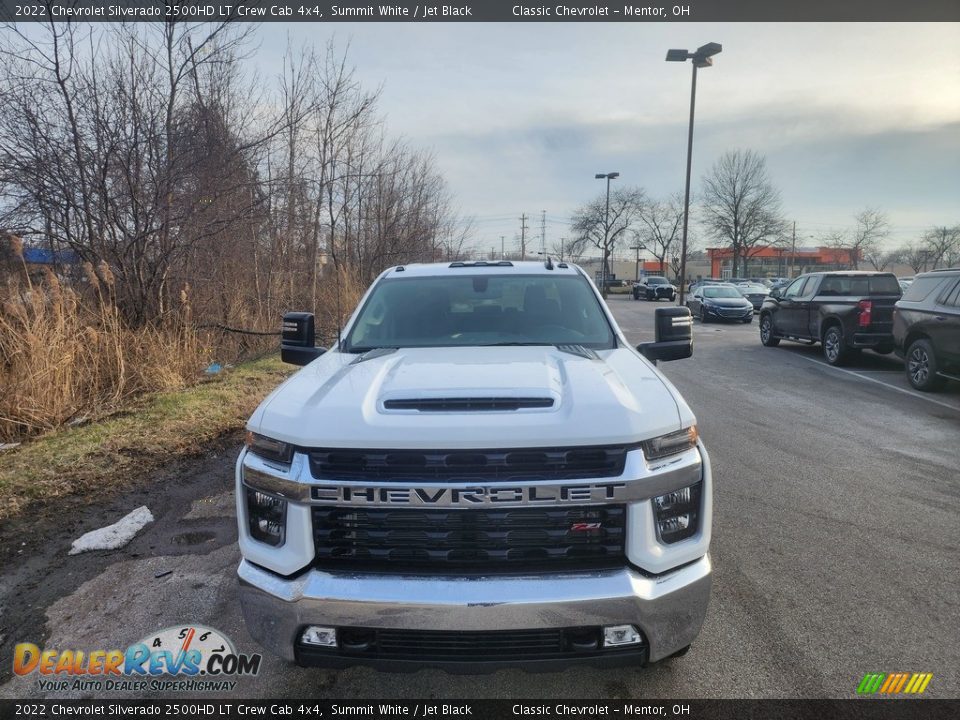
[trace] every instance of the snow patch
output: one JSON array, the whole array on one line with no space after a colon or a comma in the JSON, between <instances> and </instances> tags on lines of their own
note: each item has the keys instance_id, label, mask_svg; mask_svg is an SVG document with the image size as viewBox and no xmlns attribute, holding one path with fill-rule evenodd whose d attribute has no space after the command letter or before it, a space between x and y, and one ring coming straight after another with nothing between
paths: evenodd
<instances>
[{"instance_id":1,"label":"snow patch","mask_svg":"<svg viewBox=\"0 0 960 720\"><path fill-rule=\"evenodd\" d=\"M128 544L143 527L154 520L153 516L147 506L141 506L130 513L114 524L86 533L73 542L69 554L73 555L88 551L120 548Z\"/></svg>"}]
</instances>

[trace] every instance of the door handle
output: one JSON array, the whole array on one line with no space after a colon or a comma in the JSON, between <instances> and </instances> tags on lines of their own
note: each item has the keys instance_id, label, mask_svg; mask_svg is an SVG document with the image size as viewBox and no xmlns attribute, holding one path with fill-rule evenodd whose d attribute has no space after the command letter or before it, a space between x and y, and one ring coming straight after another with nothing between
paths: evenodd
<instances>
[{"instance_id":1,"label":"door handle","mask_svg":"<svg viewBox=\"0 0 960 720\"><path fill-rule=\"evenodd\" d=\"M940 315L936 316L935 315L935 319L939 321L945 321L947 317L943 316L938 316Z\"/></svg>"}]
</instances>

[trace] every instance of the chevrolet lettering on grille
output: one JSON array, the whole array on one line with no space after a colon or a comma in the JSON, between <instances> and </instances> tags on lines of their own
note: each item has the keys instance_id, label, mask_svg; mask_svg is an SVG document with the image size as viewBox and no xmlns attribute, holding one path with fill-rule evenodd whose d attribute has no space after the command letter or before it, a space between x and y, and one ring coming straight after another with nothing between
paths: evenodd
<instances>
[{"instance_id":1,"label":"chevrolet lettering on grille","mask_svg":"<svg viewBox=\"0 0 960 720\"><path fill-rule=\"evenodd\" d=\"M311 493L312 500L341 505L405 505L451 507L473 507L483 505L533 505L540 504L607 502L621 499L627 483L612 482L569 485L513 486L474 486L457 488L447 487L365 487L359 486L313 487Z\"/></svg>"}]
</instances>

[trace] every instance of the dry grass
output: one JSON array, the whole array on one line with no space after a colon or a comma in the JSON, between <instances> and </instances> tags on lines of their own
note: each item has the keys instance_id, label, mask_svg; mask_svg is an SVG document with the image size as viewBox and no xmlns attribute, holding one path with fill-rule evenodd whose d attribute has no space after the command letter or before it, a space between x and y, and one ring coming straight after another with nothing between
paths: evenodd
<instances>
[{"instance_id":1,"label":"dry grass","mask_svg":"<svg viewBox=\"0 0 960 720\"><path fill-rule=\"evenodd\" d=\"M97 423L48 434L13 451L0 452L0 519L21 512L29 503L80 492L121 487L132 478L168 463L173 456L197 453L209 442L241 427L263 397L295 369L273 356L238 366L186 390L162 392L144 398L129 412Z\"/></svg>"},{"instance_id":2,"label":"dry grass","mask_svg":"<svg viewBox=\"0 0 960 720\"><path fill-rule=\"evenodd\" d=\"M31 274L23 264L23 272L9 275L0 290L0 441L20 440L57 428L71 420L102 417L125 405L132 397L148 392L183 388L198 377L210 352L209 341L191 328L189 299L184 291L181 304L163 323L132 329L125 325L113 301L114 278L106 264L96 269L87 263L84 267L83 297L72 287L64 286L55 274L45 267L41 278Z\"/></svg>"}]
</instances>

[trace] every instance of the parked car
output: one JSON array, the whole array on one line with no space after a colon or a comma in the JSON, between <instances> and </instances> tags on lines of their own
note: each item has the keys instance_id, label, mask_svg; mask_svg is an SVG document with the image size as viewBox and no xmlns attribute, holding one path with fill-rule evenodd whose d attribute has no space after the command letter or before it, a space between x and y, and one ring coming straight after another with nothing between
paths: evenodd
<instances>
[{"instance_id":1,"label":"parked car","mask_svg":"<svg viewBox=\"0 0 960 720\"><path fill-rule=\"evenodd\" d=\"M912 277L901 277L897 279L901 287L901 290L905 293L910 286L915 279Z\"/></svg>"},{"instance_id":2,"label":"parked car","mask_svg":"<svg viewBox=\"0 0 960 720\"><path fill-rule=\"evenodd\" d=\"M714 320L732 320L748 323L752 322L754 311L752 303L741 294L736 287L729 284L717 284L715 285L705 285L697 289L686 301L687 308L704 323Z\"/></svg>"},{"instance_id":3,"label":"parked car","mask_svg":"<svg viewBox=\"0 0 960 720\"><path fill-rule=\"evenodd\" d=\"M759 311L763 301L769 294L769 289L766 285L758 284L744 284L736 286L741 295L750 301L755 311Z\"/></svg>"},{"instance_id":4,"label":"parked car","mask_svg":"<svg viewBox=\"0 0 960 720\"><path fill-rule=\"evenodd\" d=\"M677 288L669 282L666 278L657 276L651 276L642 279L633 285L633 296L634 300L644 299L647 300L659 300L664 298L670 301L674 301L677 293Z\"/></svg>"},{"instance_id":5,"label":"parked car","mask_svg":"<svg viewBox=\"0 0 960 720\"><path fill-rule=\"evenodd\" d=\"M724 284L723 280L715 278L703 278L690 284L687 292L691 294L704 285L711 285Z\"/></svg>"},{"instance_id":6,"label":"parked car","mask_svg":"<svg viewBox=\"0 0 960 720\"><path fill-rule=\"evenodd\" d=\"M776 347L782 339L821 343L825 359L833 366L843 365L853 355L867 347L885 355L893 351L892 317L894 305L901 297L900 285L892 273L857 271L837 271L801 275L784 289L772 290L760 309L760 332L762 345Z\"/></svg>"},{"instance_id":7,"label":"parked car","mask_svg":"<svg viewBox=\"0 0 960 720\"><path fill-rule=\"evenodd\" d=\"M914 388L924 391L932 391L941 388L947 379L960 380L960 268L930 272L916 276L893 310L893 333L897 354L905 357L905 367L908 380Z\"/></svg>"}]
</instances>

